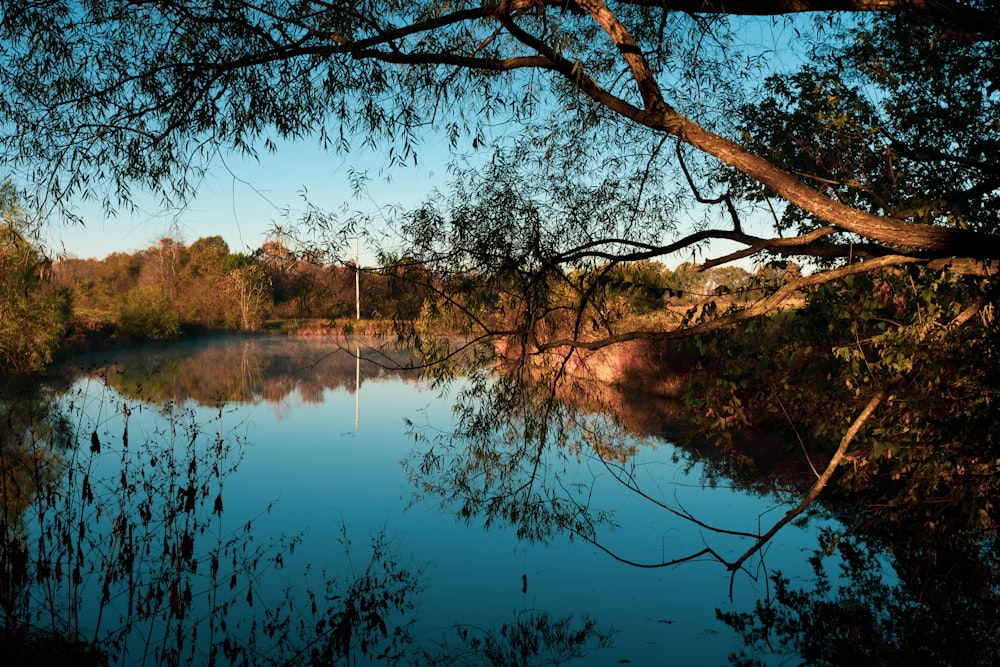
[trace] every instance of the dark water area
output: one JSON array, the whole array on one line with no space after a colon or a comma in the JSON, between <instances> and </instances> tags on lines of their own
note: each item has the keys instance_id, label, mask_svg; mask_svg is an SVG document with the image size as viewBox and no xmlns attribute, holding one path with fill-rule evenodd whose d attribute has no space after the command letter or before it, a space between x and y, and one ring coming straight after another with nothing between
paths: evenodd
<instances>
[{"instance_id":1,"label":"dark water area","mask_svg":"<svg viewBox=\"0 0 1000 667\"><path fill-rule=\"evenodd\" d=\"M786 493L740 490L669 441L614 430L606 414L578 416L579 442L547 447L534 464L531 481L548 507L571 507L567 516L601 517L588 535L555 521L540 541L525 539L515 522L461 512L463 488L441 493L423 455L456 427L455 396L470 385L461 378L442 390L406 368L415 359L374 339L341 340L271 337L231 337L157 348L136 348L76 359L52 385L25 398L8 430L19 434L19 456L5 443L5 605L24 626L71 632L109 648L113 664L454 664L693 665L726 664L730 655L748 649L742 637L716 615L750 611L776 594L770 575L780 570L791 586L811 589L818 579L810 557L823 530L836 530L840 523L818 513L785 528L740 570L730 573L714 555L734 560L797 499ZM585 446L603 426L625 454L613 462ZM880 556L868 562L872 582L892 587L896 575ZM798 664L802 658L777 645L776 655L758 656L765 664ZM504 471L498 460L497 475L525 474L523 469ZM836 586L835 560L824 565Z\"/></svg>"}]
</instances>

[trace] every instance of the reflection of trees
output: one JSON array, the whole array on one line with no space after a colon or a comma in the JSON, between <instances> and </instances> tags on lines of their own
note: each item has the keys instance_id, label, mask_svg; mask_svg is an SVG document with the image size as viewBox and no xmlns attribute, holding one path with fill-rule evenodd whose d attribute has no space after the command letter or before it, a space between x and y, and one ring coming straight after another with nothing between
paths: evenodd
<instances>
[{"instance_id":1,"label":"reflection of trees","mask_svg":"<svg viewBox=\"0 0 1000 667\"><path fill-rule=\"evenodd\" d=\"M127 664L137 659L154 664L281 663L294 652L303 660L323 646L329 654L327 664L346 662L359 654L387 654L408 641L405 617L412 608L419 575L399 565L393 552L376 538L364 569L349 570L344 577L326 577L319 592L309 592L310 614L301 613L304 596L290 597L284 605L267 605L262 578L267 571L280 568L298 540L255 541L250 523L235 530L224 527L224 485L241 458L242 439L210 421L199 422L192 412L164 407L161 425L136 442L128 401L107 400L114 394L96 395L92 390L65 397L63 412L32 397L4 407L2 454L5 513L2 548L3 650L10 655L20 652L27 662L36 662L53 650L89 651ZM84 406L96 399L103 403L93 416ZM28 412L30 404L47 409Z\"/></svg>"},{"instance_id":2,"label":"reflection of trees","mask_svg":"<svg viewBox=\"0 0 1000 667\"><path fill-rule=\"evenodd\" d=\"M999 562L995 535L979 540L959 536L945 541L927 540L920 530L905 529L906 535L888 535L869 526L865 533L837 535L828 530L821 538L821 545L810 560L816 576L811 587L796 588L780 572L772 575L773 594L749 613L719 613L719 618L741 633L750 651L730 657L734 665L760 665L755 655L795 653L811 665L996 665L1000 659L1000 585L997 576ZM839 560L833 574L831 560ZM887 571L891 565L895 576Z\"/></svg>"},{"instance_id":3,"label":"reflection of trees","mask_svg":"<svg viewBox=\"0 0 1000 667\"><path fill-rule=\"evenodd\" d=\"M222 479L227 475L231 444L221 435L214 438L184 415L170 415L168 427L139 442L129 442L130 409L128 403L103 405L95 419L82 407L98 397L79 392L62 402L75 431L63 446L50 436L20 442L23 460L36 485L35 501L23 508L24 528L16 537L27 546L21 565L26 583L11 602L11 619L25 627L42 629L64 640L86 639L124 661L136 650L135 636L144 635L144 652L150 660L171 664L195 660L180 640L199 628L200 599L210 598L209 615L226 614L235 602L220 593L219 563L231 564L233 580L251 577L246 543L219 531L222 509ZM64 469L48 478L40 474L36 462L48 459L57 448L64 448Z\"/></svg>"},{"instance_id":4,"label":"reflection of trees","mask_svg":"<svg viewBox=\"0 0 1000 667\"><path fill-rule=\"evenodd\" d=\"M5 384L0 391L0 462L3 510L2 518L5 528L19 523L23 510L35 500L39 474L42 480L48 480L61 474L61 460L72 439L71 425L52 396L37 386L10 386ZM40 452L35 445L42 440L56 445Z\"/></svg>"},{"instance_id":5,"label":"reflection of trees","mask_svg":"<svg viewBox=\"0 0 1000 667\"><path fill-rule=\"evenodd\" d=\"M190 401L211 406L228 402L257 402L282 403L295 391L305 403L321 403L325 390L334 389L355 390L356 374L355 345L361 346L362 380L387 376L417 381L416 372L402 370L414 364L412 353L398 350L381 339L333 340L312 341L307 339L255 337L226 337L206 343L180 344L168 347L148 347L117 352L114 364L99 364L90 371L95 375L106 376L115 389L132 398L156 402L177 402Z\"/></svg>"},{"instance_id":6,"label":"reflection of trees","mask_svg":"<svg viewBox=\"0 0 1000 667\"><path fill-rule=\"evenodd\" d=\"M995 535L980 517L963 512L968 496L992 490L992 475L950 474L948 493L938 494L936 504L893 505L891 514L873 504L872 497L833 489L820 495L885 395L876 395L855 414L833 456L817 461L812 479L760 469L755 476L739 461L716 458L710 465L711 484L726 476L738 487L774 497L776 504L791 507L783 516L761 527L710 525L686 508L661 484L633 456L641 444L611 418L589 416L556 397L568 395L552 377L562 373L562 367L552 375L537 371L529 381L514 375L494 379L484 373L459 398L459 422L455 432L442 434L416 426L411 427L421 446L411 459L409 472L417 488L470 522L509 524L524 538L546 541L564 535L585 540L621 562L645 568L674 566L687 561L713 559L736 577L784 526L819 513L839 519L841 525L825 537L824 550L812 558L817 568L815 591L797 591L779 574L772 578L774 594L751 614L727 614L719 616L742 634L750 650L796 653L810 664L965 664L995 664L1000 657L1000 566ZM677 517L702 534L702 545L652 561L635 560L617 548L609 529L615 526L617 508L599 505L598 478L614 480L654 509ZM594 471L593 483L568 476L563 472L576 461ZM823 570L825 559L837 553L842 571L838 580ZM599 402L611 406L617 401L606 393ZM723 553L739 543L735 558ZM690 449L691 460L701 459L696 449ZM757 664L748 656L740 664Z\"/></svg>"},{"instance_id":7,"label":"reflection of trees","mask_svg":"<svg viewBox=\"0 0 1000 667\"><path fill-rule=\"evenodd\" d=\"M365 546L353 546L342 529L343 567L317 578L305 571L308 587L283 589L277 599L266 583L269 572L284 568L300 538L292 537L260 542L251 522L234 528L225 526L226 482L240 463L243 440L234 430L222 430L221 417L196 419L196 411L165 405L153 430L134 426L130 399L91 387L77 390L59 403L28 393L23 400L4 402L1 427L5 511L0 579L4 615L0 652L18 664L234 664L419 664L467 665L471 650L486 656L519 655L532 661L511 662L499 658L495 664L536 664L534 656L573 656L605 644L608 636L588 620L578 624L534 612L523 614L515 624L479 631L461 625L431 651L426 644L415 648L412 631L424 568L406 563L395 546L378 533Z\"/></svg>"},{"instance_id":8,"label":"reflection of trees","mask_svg":"<svg viewBox=\"0 0 1000 667\"><path fill-rule=\"evenodd\" d=\"M482 521L487 528L497 523L512 525L521 538L546 542L563 533L586 541L624 563L646 567L667 567L698 558L713 556L729 566L716 551L707 546L689 553L672 554L657 562L641 563L619 553L606 539L607 532L615 526L615 509L592 502L599 476L606 478L649 501L650 505L710 531L714 530L664 496L664 489L647 490L637 480L635 455L638 447L645 445L620 427L608 414L586 414L553 396L553 385L521 381L516 376L493 377L483 373L458 397L460 422L455 433L437 433L413 427L414 434L424 445L410 462L410 477L424 494L435 496L466 521ZM756 541L759 535L746 531L718 530L721 535ZM577 465L589 469L594 477L589 481L576 472Z\"/></svg>"},{"instance_id":9,"label":"reflection of trees","mask_svg":"<svg viewBox=\"0 0 1000 667\"><path fill-rule=\"evenodd\" d=\"M592 650L610 646L611 634L603 631L588 617L577 622L571 617L556 618L537 610L530 610L518 615L516 620L494 629L461 626L455 629L455 638L448 637L435 649L424 648L418 654L420 664L444 667L527 667L531 665L559 665L584 656Z\"/></svg>"},{"instance_id":10,"label":"reflection of trees","mask_svg":"<svg viewBox=\"0 0 1000 667\"><path fill-rule=\"evenodd\" d=\"M18 642L24 643L29 640L19 620L20 602L32 580L29 565L30 543L27 536L26 511L46 493L48 486L64 472L64 459L73 436L70 424L54 400L36 386L12 386L6 384L0 388L0 500L2 512L0 516L0 600L6 621L3 626L3 645L9 653Z\"/></svg>"},{"instance_id":11,"label":"reflection of trees","mask_svg":"<svg viewBox=\"0 0 1000 667\"><path fill-rule=\"evenodd\" d=\"M176 383L180 389L180 395L175 395L175 400L190 397L201 403L249 402L255 400L260 387L264 385L267 372L267 360L262 357L257 343L251 338L219 346L210 345L197 349L197 354L178 356ZM148 381L156 382L159 374L153 373L148 376ZM214 402L208 398L214 396Z\"/></svg>"},{"instance_id":12,"label":"reflection of trees","mask_svg":"<svg viewBox=\"0 0 1000 667\"><path fill-rule=\"evenodd\" d=\"M417 488L427 495L434 496L465 521L482 520L487 528L497 522L513 525L520 537L543 542L564 531L579 535L592 535L596 527L611 524L612 511L592 507L588 501L589 487L568 487L563 471L568 463L581 458L624 460L630 457L634 444L629 438L607 438L608 421L598 425L582 418L567 403L556 401L545 384L522 382L511 376L497 377L487 372L469 376L467 385L456 398L458 422L455 432L441 433L410 425L423 447L409 462L409 473Z\"/></svg>"}]
</instances>

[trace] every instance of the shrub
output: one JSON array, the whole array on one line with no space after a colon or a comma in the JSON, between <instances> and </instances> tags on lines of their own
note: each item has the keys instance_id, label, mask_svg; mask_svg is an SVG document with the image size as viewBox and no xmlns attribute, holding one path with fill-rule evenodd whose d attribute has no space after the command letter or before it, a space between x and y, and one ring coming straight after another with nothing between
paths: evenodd
<instances>
[{"instance_id":1,"label":"shrub","mask_svg":"<svg viewBox=\"0 0 1000 667\"><path fill-rule=\"evenodd\" d=\"M181 333L179 319L168 296L157 286L145 286L129 290L115 302L114 315L121 331L136 338L160 341L177 339Z\"/></svg>"}]
</instances>

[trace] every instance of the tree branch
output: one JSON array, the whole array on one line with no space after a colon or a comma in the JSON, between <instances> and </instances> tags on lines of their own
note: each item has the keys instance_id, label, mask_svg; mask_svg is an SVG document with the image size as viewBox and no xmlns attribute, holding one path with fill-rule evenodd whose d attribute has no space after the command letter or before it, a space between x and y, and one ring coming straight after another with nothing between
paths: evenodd
<instances>
[{"instance_id":1,"label":"tree branch","mask_svg":"<svg viewBox=\"0 0 1000 667\"><path fill-rule=\"evenodd\" d=\"M665 103L657 81L638 45L621 22L602 0L577 0L577 4L589 13L592 18L605 32L615 45L628 66L636 83L646 111L664 107Z\"/></svg>"},{"instance_id":2,"label":"tree branch","mask_svg":"<svg viewBox=\"0 0 1000 667\"><path fill-rule=\"evenodd\" d=\"M829 12L888 13L905 11L941 21L970 33L996 36L998 25L996 14L976 8L956 0L624 0L627 4L651 8L655 7L695 14L718 14L768 16L810 12Z\"/></svg>"},{"instance_id":3,"label":"tree branch","mask_svg":"<svg viewBox=\"0 0 1000 667\"><path fill-rule=\"evenodd\" d=\"M974 259L989 259L1000 257L1000 237L973 231L913 223L891 217L871 214L830 198L799 180L793 175L731 140L708 131L664 103L646 60L629 55L625 58L639 86L645 108L640 109L603 89L589 76L579 61L571 63L539 40L529 35L507 18L505 24L515 37L550 60L553 66L591 99L624 117L652 129L668 133L762 183L783 198L820 219L847 231L898 250L924 251ZM634 43L619 23L605 16L606 6L594 0L585 0L584 4L622 51Z\"/></svg>"},{"instance_id":4,"label":"tree branch","mask_svg":"<svg viewBox=\"0 0 1000 667\"><path fill-rule=\"evenodd\" d=\"M763 315L784 305L796 293L806 288L834 281L852 275L869 272L875 269L891 266L920 265L939 270L948 270L953 265L945 263L949 260L930 261L916 257L900 255L888 255L800 277L787 283L763 299L745 308L691 326L669 330L635 330L591 340L579 340L571 338L559 338L540 344L537 351L542 352L563 347L596 350L616 344L636 340L664 341L681 339L720 330ZM976 262L974 267L968 265L967 260L951 260L958 269L968 269L969 275L987 275L988 268ZM973 273L977 266L979 272Z\"/></svg>"}]
</instances>

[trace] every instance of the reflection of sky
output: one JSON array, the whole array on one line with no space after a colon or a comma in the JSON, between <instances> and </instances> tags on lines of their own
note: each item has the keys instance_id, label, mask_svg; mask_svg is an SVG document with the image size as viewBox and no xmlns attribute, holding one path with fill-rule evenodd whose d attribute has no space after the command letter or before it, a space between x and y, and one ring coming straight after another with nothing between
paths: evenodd
<instances>
[{"instance_id":1,"label":"reflection of sky","mask_svg":"<svg viewBox=\"0 0 1000 667\"><path fill-rule=\"evenodd\" d=\"M356 543L382 527L414 564L430 563L421 608L423 629L433 632L461 622L488 627L511 621L519 610L539 608L556 616L588 614L619 631L613 648L594 655L588 664L603 665L627 659L636 664L658 664L668 654L673 664L721 664L737 646L729 630L714 619L715 607L728 608L729 576L718 562L698 562L666 569L642 570L617 562L587 544L556 535L550 547L520 543L510 529L498 528L486 533L458 522L432 500L404 511L412 493L399 462L411 448L403 433L403 419L447 429L451 422L449 406L430 393L396 381L369 383L362 389L360 429L354 434L354 396L343 390L328 391L325 404L299 406L278 425L258 410L253 416L252 443L237 475L227 487L227 512L251 512L263 502L280 497L271 515L257 520L259 530L309 531L297 558L335 568L343 557L335 540L342 520ZM638 561L653 562L700 550L705 542L734 558L747 544L710 535L664 513L622 488L600 469L594 501L615 506L620 527L604 536L621 554ZM668 502L676 497L700 519L729 528L755 530L758 516L773 506L768 501L723 489L703 490L696 479L686 478L669 462L671 446L641 452L652 460L644 469L666 475L659 485ZM791 527L776 540L766 566L792 573L805 570L800 551L815 546L815 538ZM766 584L740 575L734 588L735 608L748 609ZM528 575L528 594L521 593L521 574ZM286 568L289 583L295 583L292 569ZM787 550L791 559L778 554Z\"/></svg>"},{"instance_id":2,"label":"reflection of sky","mask_svg":"<svg viewBox=\"0 0 1000 667\"><path fill-rule=\"evenodd\" d=\"M203 427L200 446L207 446L218 432L230 440L245 438L235 473L223 482L223 533L237 533L251 519L256 543L265 544L279 535L306 537L280 571L266 574L258 599L279 599L284 588L306 586L305 567L310 563L314 585L320 573L343 574L344 552L337 540L343 523L355 548L355 567L363 570L368 536L383 529L405 563L426 567L417 636L438 638L456 623L496 628L524 610L538 609L556 616L589 614L604 628L618 629L613 648L592 655L584 664L605 665L627 660L634 664L662 664L666 655L672 664L721 664L738 646L730 630L715 619L714 608L748 610L767 587L757 558L750 567L759 580L740 574L734 585L734 604L729 604L729 575L719 563L701 561L663 569L640 569L618 562L589 545L557 534L549 547L520 543L510 528L487 531L460 523L432 499L407 509L413 492L400 463L414 445L405 434L404 418L422 427L448 430L453 422L449 403L419 383L388 377L364 380L359 396L359 428L356 432L353 364L344 366L351 380L321 391L321 402L302 401L294 391L282 398L280 410L265 401L225 406L222 410L185 404ZM567 483L587 483L597 506L616 508L617 529L602 531L601 540L623 557L642 563L679 558L709 545L730 559L747 548L748 542L715 535L679 520L623 488L597 461L572 458L557 465ZM637 480L643 491L672 504L679 503L702 521L724 528L754 531L773 502L724 488L702 489L697 468L688 476L670 459L674 448L664 443L639 449ZM769 548L765 563L769 572L779 568L794 579L808 572L804 557L815 544L815 537L788 526ZM76 386L113 400L88 403L87 414L100 422L106 450L113 450L122 429L112 407L122 402L92 380L80 380ZM129 427L132 443L165 431L157 408L135 402ZM103 464L108 480L118 479L117 458L112 455ZM765 531L782 513L766 514L760 524ZM304 345L301 341L286 352L292 356ZM528 576L527 593L522 593L522 575Z\"/></svg>"}]
</instances>

